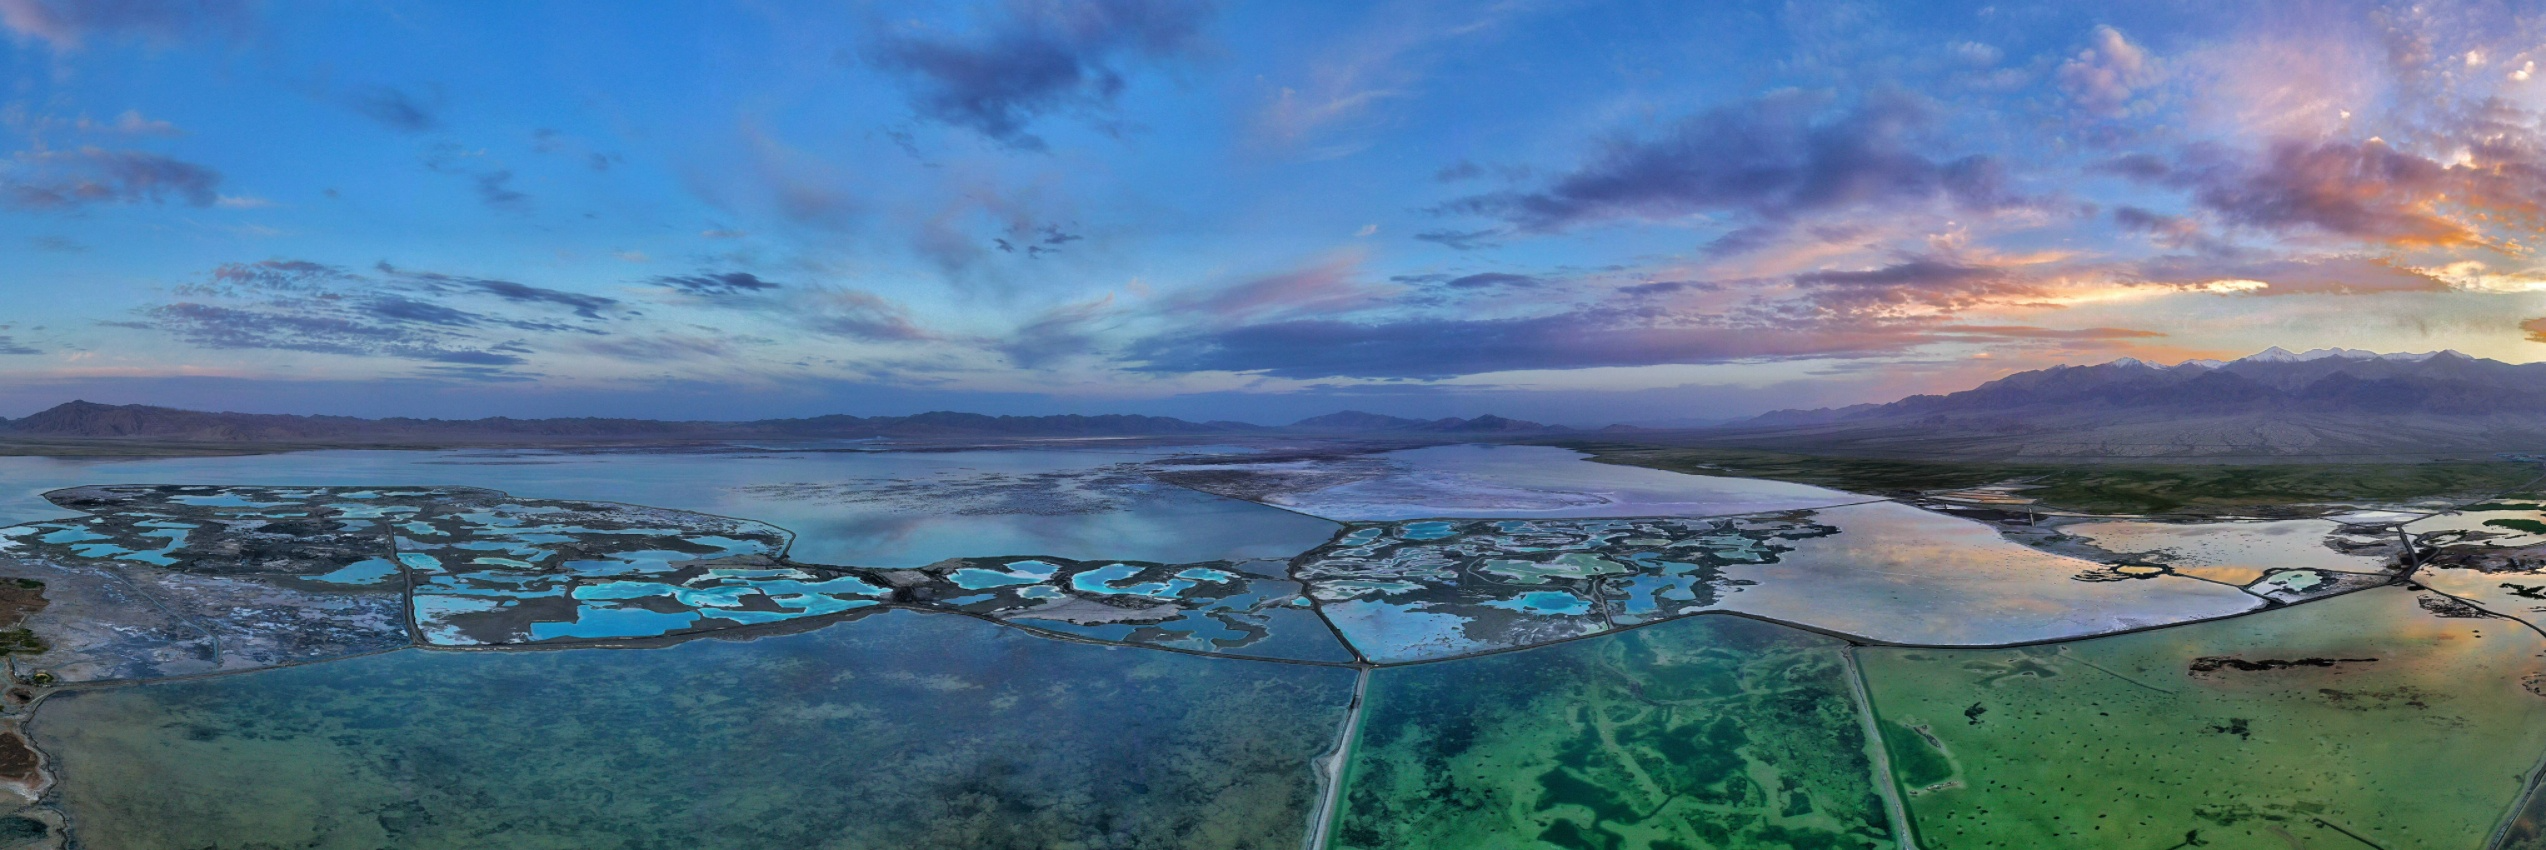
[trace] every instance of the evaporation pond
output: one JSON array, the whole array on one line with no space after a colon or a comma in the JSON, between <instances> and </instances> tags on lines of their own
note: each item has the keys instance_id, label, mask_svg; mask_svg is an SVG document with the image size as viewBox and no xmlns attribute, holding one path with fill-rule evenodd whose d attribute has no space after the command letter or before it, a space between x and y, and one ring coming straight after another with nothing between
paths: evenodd
<instances>
[{"instance_id":1,"label":"evaporation pond","mask_svg":"<svg viewBox=\"0 0 2546 850\"><path fill-rule=\"evenodd\" d=\"M1289 557L1328 540L1335 525L1293 512L1151 482L1122 466L1166 456L1168 449L1108 448L916 452L831 451L623 452L501 451L324 451L235 457L120 460L0 457L0 526L58 518L65 512L38 497L44 491L79 485L167 482L287 481L297 485L358 486L452 482L500 490L520 498L602 500L760 520L796 533L790 556L804 562L877 567L916 567L954 557L1014 554L1169 562Z\"/></svg>"}]
</instances>

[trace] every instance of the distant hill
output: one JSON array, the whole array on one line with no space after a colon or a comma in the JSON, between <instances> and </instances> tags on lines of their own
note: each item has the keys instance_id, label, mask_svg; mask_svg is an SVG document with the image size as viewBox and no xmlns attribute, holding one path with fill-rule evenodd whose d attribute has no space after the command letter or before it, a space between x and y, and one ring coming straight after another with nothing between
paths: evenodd
<instances>
[{"instance_id":1,"label":"distant hill","mask_svg":"<svg viewBox=\"0 0 2546 850\"><path fill-rule=\"evenodd\" d=\"M1389 416L1358 411L1344 411L1338 413L1304 419L1287 426L1287 430L1307 432L1333 432L1356 433L1391 432L1419 434L1521 434L1571 431L1568 427L1511 419L1489 414L1470 419L1452 418L1425 420Z\"/></svg>"},{"instance_id":2,"label":"distant hill","mask_svg":"<svg viewBox=\"0 0 2546 850\"><path fill-rule=\"evenodd\" d=\"M459 420L207 412L141 405L107 405L75 400L17 420L0 420L0 436L82 440L154 440L191 442L377 444L389 443L502 442L574 443L659 440L877 438L936 439L1119 437L1315 434L1492 435L1552 432L1563 428L1487 415L1471 419L1419 420L1350 411L1316 417L1280 428L1233 421L1194 422L1170 417L1127 415L998 416L942 411L895 417L826 416L737 422L588 418L517 419L501 417Z\"/></svg>"},{"instance_id":3,"label":"distant hill","mask_svg":"<svg viewBox=\"0 0 2546 850\"><path fill-rule=\"evenodd\" d=\"M2138 457L2408 455L2447 452L2546 451L2546 364L2512 364L2449 352L2386 354L2336 348L2294 353L2276 347L2232 362L2200 360L2165 366L2128 358L2091 366L2061 366L2011 375L1965 391L1834 409L1777 411L1712 431L1714 440L1859 453L1964 457Z\"/></svg>"}]
</instances>

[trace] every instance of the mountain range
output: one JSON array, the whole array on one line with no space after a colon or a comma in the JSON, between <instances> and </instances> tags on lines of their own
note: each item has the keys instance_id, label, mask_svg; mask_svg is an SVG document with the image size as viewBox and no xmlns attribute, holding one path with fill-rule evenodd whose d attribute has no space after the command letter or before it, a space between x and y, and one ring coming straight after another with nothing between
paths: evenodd
<instances>
[{"instance_id":1,"label":"mountain range","mask_svg":"<svg viewBox=\"0 0 2546 850\"><path fill-rule=\"evenodd\" d=\"M2232 361L2192 360L2170 365L2131 359L2020 372L1959 392L1832 409L1780 410L1737 422L1659 430L1615 426L1596 433L1604 438L1651 443L1711 444L1819 454L1957 459L2392 459L2507 452L2546 452L2546 363L2513 364L2447 351L2404 355L2330 348L2298 353L2276 348ZM150 442L334 446L539 445L756 439L861 439L948 440L1375 436L1427 440L1484 440L1595 434L1494 415L1426 420L1347 410L1278 426L1133 415L994 416L946 411L887 417L825 416L733 422L587 418L453 420L225 413L73 401L17 420L0 420L0 442Z\"/></svg>"},{"instance_id":2,"label":"mountain range","mask_svg":"<svg viewBox=\"0 0 2546 850\"><path fill-rule=\"evenodd\" d=\"M2449 351L2386 355L2353 349L2320 349L2297 354L2277 347L2233 361L2198 360L2166 366L2129 358L2088 366L2060 366L2014 374L1959 392L1833 409L1779 410L1709 432L1715 441L1860 454L1954 457L2078 457L2381 456L2546 450L2546 363L2512 364Z\"/></svg>"},{"instance_id":3,"label":"mountain range","mask_svg":"<svg viewBox=\"0 0 2546 850\"><path fill-rule=\"evenodd\" d=\"M100 440L151 440L230 443L564 443L727 439L997 439L1319 434L1480 435L1560 433L1566 428L1493 416L1423 420L1347 411L1306 419L1285 427L1226 421L1195 422L1169 417L1126 415L997 416L943 411L893 417L826 416L733 422L590 418L515 419L502 417L460 420L208 412L140 405L107 405L74 400L16 420L0 420L0 436L39 439Z\"/></svg>"}]
</instances>

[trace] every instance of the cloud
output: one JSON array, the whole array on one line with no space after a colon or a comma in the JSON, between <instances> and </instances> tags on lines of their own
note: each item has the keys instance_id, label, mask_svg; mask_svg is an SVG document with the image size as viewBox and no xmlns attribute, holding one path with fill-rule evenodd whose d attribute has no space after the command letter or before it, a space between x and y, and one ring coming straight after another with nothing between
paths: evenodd
<instances>
[{"instance_id":1,"label":"cloud","mask_svg":"<svg viewBox=\"0 0 2546 850\"><path fill-rule=\"evenodd\" d=\"M1110 295L1056 307L1000 337L995 348L1017 368L1036 369L1065 358L1095 352L1098 342L1098 326L1111 312L1114 298Z\"/></svg>"},{"instance_id":2,"label":"cloud","mask_svg":"<svg viewBox=\"0 0 2546 850\"><path fill-rule=\"evenodd\" d=\"M1439 284L1445 288L1461 290L1483 290L1500 288L1521 289L1537 288L1548 283L1544 279L1528 275L1494 272L1488 272L1461 276L1443 281Z\"/></svg>"},{"instance_id":3,"label":"cloud","mask_svg":"<svg viewBox=\"0 0 2546 850\"><path fill-rule=\"evenodd\" d=\"M1027 129L1037 117L1066 109L1095 110L1109 107L1127 85L1114 63L1125 57L1168 58L1191 48L1209 11L1207 5L1179 0L1012 0L1001 7L982 32L963 40L922 31L902 31L880 38L871 49L873 65L904 76L912 85L912 106L922 118L971 131L1018 150L1042 150L1046 143Z\"/></svg>"},{"instance_id":4,"label":"cloud","mask_svg":"<svg viewBox=\"0 0 2546 850\"><path fill-rule=\"evenodd\" d=\"M393 130L406 133L421 133L437 129L442 125L435 108L397 87L376 86L355 92L348 96L347 104L359 113Z\"/></svg>"},{"instance_id":5,"label":"cloud","mask_svg":"<svg viewBox=\"0 0 2546 850\"><path fill-rule=\"evenodd\" d=\"M1502 243L1496 240L1500 237L1508 235L1509 231L1502 228L1490 228L1478 230L1436 230L1414 233L1411 238L1421 241L1431 242L1462 251L1500 247Z\"/></svg>"},{"instance_id":6,"label":"cloud","mask_svg":"<svg viewBox=\"0 0 2546 850\"><path fill-rule=\"evenodd\" d=\"M809 301L791 308L801 310L800 317L806 326L825 334L872 342L931 340L934 336L916 324L903 306L875 294L857 290L822 290L812 294Z\"/></svg>"},{"instance_id":7,"label":"cloud","mask_svg":"<svg viewBox=\"0 0 2546 850\"><path fill-rule=\"evenodd\" d=\"M0 334L0 355L35 355L44 354L43 350L19 342L9 335Z\"/></svg>"},{"instance_id":8,"label":"cloud","mask_svg":"<svg viewBox=\"0 0 2546 850\"><path fill-rule=\"evenodd\" d=\"M84 147L73 150L21 152L7 172L0 174L0 198L13 207L40 210L64 210L105 203L164 203L173 201L199 207L210 206L219 200L220 173L203 166L145 152Z\"/></svg>"},{"instance_id":9,"label":"cloud","mask_svg":"<svg viewBox=\"0 0 2546 850\"><path fill-rule=\"evenodd\" d=\"M1342 378L1433 379L1507 371L1718 363L1775 359L1867 356L1894 353L1937 342L2003 342L2037 339L2103 339L2154 336L2152 332L2112 328L2062 330L2015 326L1968 326L1916 321L1774 324L1607 308L1588 308L1546 316L1504 319L1425 318L1376 322L1306 319L1164 335L1137 342L1129 352L1134 370L1156 372L1225 371L1298 379Z\"/></svg>"},{"instance_id":10,"label":"cloud","mask_svg":"<svg viewBox=\"0 0 2546 850\"><path fill-rule=\"evenodd\" d=\"M234 33L242 28L249 17L249 0L0 0L0 25L22 36L40 39L59 49L74 49L90 38L135 36L170 41L210 34Z\"/></svg>"},{"instance_id":11,"label":"cloud","mask_svg":"<svg viewBox=\"0 0 2546 850\"><path fill-rule=\"evenodd\" d=\"M480 200L489 207L517 211L526 208L529 196L512 188L511 183L514 176L510 170L499 169L476 174L473 178Z\"/></svg>"},{"instance_id":12,"label":"cloud","mask_svg":"<svg viewBox=\"0 0 2546 850\"><path fill-rule=\"evenodd\" d=\"M2337 256L2261 259L2201 256L2158 258L2117 268L2118 273L2141 282L2198 290L2235 292L2256 295L2352 295L2403 292L2443 292L2458 288L2449 281L2422 270L2402 266L2384 258L2357 256Z\"/></svg>"},{"instance_id":13,"label":"cloud","mask_svg":"<svg viewBox=\"0 0 2546 850\"><path fill-rule=\"evenodd\" d=\"M512 188L513 172L507 168L480 162L486 158L486 151L468 149L454 142L445 141L436 144L420 155L420 162L430 171L466 178L482 203L491 208L514 212L526 211L531 196Z\"/></svg>"},{"instance_id":14,"label":"cloud","mask_svg":"<svg viewBox=\"0 0 2546 850\"><path fill-rule=\"evenodd\" d=\"M137 308L132 319L108 325L159 332L187 344L210 349L291 351L405 360L474 370L472 379L490 379L485 370L523 366L534 352L519 335L602 335L603 313L618 304L615 300L530 286L513 282L398 269L381 263L376 276L311 261L278 259L217 266L198 280L172 287L170 300Z\"/></svg>"},{"instance_id":15,"label":"cloud","mask_svg":"<svg viewBox=\"0 0 2546 850\"><path fill-rule=\"evenodd\" d=\"M1800 215L1848 208L1920 203L1946 197L1967 208L1993 208L2013 203L2000 166L1988 156L1971 156L1943 164L1913 149L1913 138L1934 122L1930 109L1914 96L1880 92L1847 109L1832 114L1826 95L1790 90L1688 117L1653 139L1612 138L1589 162L1536 191L1491 193L1455 200L1440 211L1493 215L1525 230L1548 232L1619 219L1670 221L1727 212L1778 228Z\"/></svg>"},{"instance_id":16,"label":"cloud","mask_svg":"<svg viewBox=\"0 0 2546 850\"><path fill-rule=\"evenodd\" d=\"M1254 278L1226 286L1190 290L1162 299L1159 308L1162 313L1221 322L1245 321L1271 315L1316 312L1339 312L1378 304L1383 294L1362 285L1357 278L1358 258L1340 258L1313 266Z\"/></svg>"},{"instance_id":17,"label":"cloud","mask_svg":"<svg viewBox=\"0 0 2546 850\"><path fill-rule=\"evenodd\" d=\"M689 275L655 277L651 282L697 295L728 295L762 291L780 288L780 284L762 279L749 272L703 272Z\"/></svg>"},{"instance_id":18,"label":"cloud","mask_svg":"<svg viewBox=\"0 0 2546 850\"><path fill-rule=\"evenodd\" d=\"M1863 271L1818 271L1795 275L1792 280L1805 294L1805 303L1819 310L1851 315L1864 314L1894 315L1960 311L1983 306L2039 300L2050 294L2044 285L2009 268L1931 257L1922 257Z\"/></svg>"},{"instance_id":19,"label":"cloud","mask_svg":"<svg viewBox=\"0 0 2546 850\"><path fill-rule=\"evenodd\" d=\"M2158 63L2141 47L2130 42L2122 33L2110 26L2098 26L2089 37L2092 44L2061 64L2056 77L2062 89L2080 110L2100 118L2118 118L2130 115L2133 96L2158 82L2161 73Z\"/></svg>"},{"instance_id":20,"label":"cloud","mask_svg":"<svg viewBox=\"0 0 2546 850\"><path fill-rule=\"evenodd\" d=\"M2130 205L2119 205L2112 210L2112 217L2116 225L2126 231L2147 234L2158 244L2173 249L2190 249L2214 252L2226 248L2204 236L2200 224L2189 217L2167 215Z\"/></svg>"},{"instance_id":21,"label":"cloud","mask_svg":"<svg viewBox=\"0 0 2546 850\"><path fill-rule=\"evenodd\" d=\"M169 121L147 118L137 110L127 110L110 122L96 121L84 115L74 123L74 127L81 132L90 133L171 137L184 135L185 131Z\"/></svg>"},{"instance_id":22,"label":"cloud","mask_svg":"<svg viewBox=\"0 0 2546 850\"><path fill-rule=\"evenodd\" d=\"M585 341L578 347L590 352L624 360L649 363L670 360L724 359L733 355L732 346L722 340L699 336L666 334L635 337L622 337Z\"/></svg>"},{"instance_id":23,"label":"cloud","mask_svg":"<svg viewBox=\"0 0 2546 850\"><path fill-rule=\"evenodd\" d=\"M2106 163L2106 169L2135 179L2189 189L2194 202L2232 224L2278 232L2312 231L2397 247L2499 246L2502 241L2485 233L2487 226L2546 220L2546 156L2541 156L2533 135L2505 131L2468 150L2461 162L2446 163L2395 148L2377 138L2364 142L2281 140L2250 156L2212 146L2190 146L2173 163L2140 154Z\"/></svg>"},{"instance_id":24,"label":"cloud","mask_svg":"<svg viewBox=\"0 0 2546 850\"><path fill-rule=\"evenodd\" d=\"M448 292L456 289L481 293L515 303L554 306L566 309L578 316L589 319L602 319L601 313L616 308L620 302L611 298L537 287L506 280L452 276L438 273L402 270L381 262L378 267L380 271L400 279L427 284L436 292Z\"/></svg>"},{"instance_id":25,"label":"cloud","mask_svg":"<svg viewBox=\"0 0 2546 850\"><path fill-rule=\"evenodd\" d=\"M2546 343L2546 318L2533 318L2521 322L2518 327L2526 333L2526 339L2533 342Z\"/></svg>"},{"instance_id":26,"label":"cloud","mask_svg":"<svg viewBox=\"0 0 2546 850\"><path fill-rule=\"evenodd\" d=\"M141 308L141 321L122 324L165 332L185 342L204 348L284 350L357 356L381 356L438 362L463 362L475 365L513 365L524 361L517 356L486 351L446 347L442 339L396 322L367 321L356 312L329 310L325 305L299 305L299 309L277 309L271 306L239 307L193 302L177 302Z\"/></svg>"}]
</instances>

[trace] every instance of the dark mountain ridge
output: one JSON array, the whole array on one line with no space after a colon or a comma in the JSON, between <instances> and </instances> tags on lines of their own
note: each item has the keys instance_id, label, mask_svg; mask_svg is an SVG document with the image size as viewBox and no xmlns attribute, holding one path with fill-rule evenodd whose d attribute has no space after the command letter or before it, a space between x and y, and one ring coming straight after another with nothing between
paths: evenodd
<instances>
[{"instance_id":1,"label":"dark mountain ridge","mask_svg":"<svg viewBox=\"0 0 2546 850\"><path fill-rule=\"evenodd\" d=\"M1776 411L1714 431L1715 438L1754 445L1896 455L2021 457L2046 456L2196 457L2230 455L2370 455L2546 449L2546 364L2513 364L2450 352L2382 355L2356 350L2322 350L2296 354L2276 348L2236 361L2194 361L2168 366L2127 359L2089 366L2060 366L2010 375L1965 391L1834 409Z\"/></svg>"},{"instance_id":2,"label":"dark mountain ridge","mask_svg":"<svg viewBox=\"0 0 2546 850\"><path fill-rule=\"evenodd\" d=\"M881 417L839 415L748 421L674 421L592 417L529 419L502 417L462 420L209 412L142 405L108 405L75 400L16 420L0 420L0 434L31 438L128 439L216 442L538 441L543 442L742 439L826 439L896 438L917 439L1157 437L1225 435L1274 435L1294 433L1523 434L1565 430L1558 427L1488 415L1470 419L1419 420L1348 411L1277 427L1230 421L1195 422L1169 417L1113 414L1104 415L1000 416L948 411Z\"/></svg>"},{"instance_id":3,"label":"dark mountain ridge","mask_svg":"<svg viewBox=\"0 0 2546 850\"><path fill-rule=\"evenodd\" d=\"M2099 410L2135 414L2304 411L2399 414L2478 415L2546 412L2546 363L2512 365L2448 351L2410 360L2332 356L2304 360L2246 359L2224 363L2196 361L2169 367L2128 359L2090 366L2060 366L2015 374L1949 395L1912 395L1895 402L1834 409L1776 411L1741 424L1805 424L1940 416L2050 412L2070 414Z\"/></svg>"}]
</instances>

